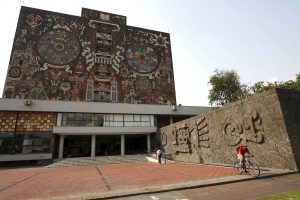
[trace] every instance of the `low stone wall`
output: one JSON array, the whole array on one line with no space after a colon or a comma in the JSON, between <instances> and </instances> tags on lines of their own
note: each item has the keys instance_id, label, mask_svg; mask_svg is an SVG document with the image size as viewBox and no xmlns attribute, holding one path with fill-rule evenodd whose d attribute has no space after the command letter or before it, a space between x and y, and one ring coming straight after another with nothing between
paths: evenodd
<instances>
[{"instance_id":1,"label":"low stone wall","mask_svg":"<svg viewBox=\"0 0 300 200\"><path fill-rule=\"evenodd\" d=\"M262 167L285 169L297 170L300 162L300 158L297 158L300 153L299 139L300 135L299 129L300 91L273 89L225 106L221 108L217 108L203 115L198 116L161 128L160 133L161 141L165 151L172 154L175 160L187 162L214 164L232 164L236 159L235 148L242 144L247 144L251 153L255 155L254 160Z\"/></svg>"}]
</instances>

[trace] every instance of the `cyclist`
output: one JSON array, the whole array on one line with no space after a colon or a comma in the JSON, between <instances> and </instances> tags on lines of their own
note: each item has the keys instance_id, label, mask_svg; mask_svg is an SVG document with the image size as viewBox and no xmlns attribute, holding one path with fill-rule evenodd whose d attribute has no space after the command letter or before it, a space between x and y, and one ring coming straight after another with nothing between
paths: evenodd
<instances>
[{"instance_id":1,"label":"cyclist","mask_svg":"<svg viewBox=\"0 0 300 200\"><path fill-rule=\"evenodd\" d=\"M242 145L236 148L236 153L239 160L241 166L244 171L245 172L249 172L246 170L245 161L245 155L246 153L250 155L251 156L252 156L247 146L248 145Z\"/></svg>"}]
</instances>

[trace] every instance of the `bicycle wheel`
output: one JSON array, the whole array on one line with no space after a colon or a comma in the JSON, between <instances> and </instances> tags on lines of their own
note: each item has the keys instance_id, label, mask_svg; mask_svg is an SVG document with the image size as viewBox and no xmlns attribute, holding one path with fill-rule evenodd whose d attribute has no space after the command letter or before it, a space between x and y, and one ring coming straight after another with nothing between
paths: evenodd
<instances>
[{"instance_id":1,"label":"bicycle wheel","mask_svg":"<svg viewBox=\"0 0 300 200\"><path fill-rule=\"evenodd\" d=\"M251 175L256 178L260 175L260 170L259 166L255 163L249 163L249 165L247 165L247 168Z\"/></svg>"},{"instance_id":2,"label":"bicycle wheel","mask_svg":"<svg viewBox=\"0 0 300 200\"><path fill-rule=\"evenodd\" d=\"M243 172L243 170L239 162L235 162L233 166L234 166L234 169L237 174L242 174Z\"/></svg>"}]
</instances>

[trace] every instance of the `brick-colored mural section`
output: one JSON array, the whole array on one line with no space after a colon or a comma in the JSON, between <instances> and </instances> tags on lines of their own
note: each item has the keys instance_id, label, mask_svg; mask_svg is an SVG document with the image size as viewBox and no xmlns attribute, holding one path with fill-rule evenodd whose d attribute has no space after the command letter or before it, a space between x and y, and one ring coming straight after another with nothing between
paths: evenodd
<instances>
[{"instance_id":1,"label":"brick-colored mural section","mask_svg":"<svg viewBox=\"0 0 300 200\"><path fill-rule=\"evenodd\" d=\"M12 112L0 112L0 131L13 131L15 130L16 118L16 113Z\"/></svg>"},{"instance_id":2,"label":"brick-colored mural section","mask_svg":"<svg viewBox=\"0 0 300 200\"><path fill-rule=\"evenodd\" d=\"M55 117L54 113L48 113L28 112L22 112L20 113L19 113L17 125L17 131L23 132L28 131L41 131L39 132L48 131L52 131L55 123Z\"/></svg>"},{"instance_id":3,"label":"brick-colored mural section","mask_svg":"<svg viewBox=\"0 0 300 200\"><path fill-rule=\"evenodd\" d=\"M300 96L300 92L287 90L273 89L240 101L213 110L205 114L198 116L161 128L161 141L164 148L167 153L171 153L176 160L200 163L209 163L232 164L237 158L235 151L238 146L243 144L247 144L251 153L255 154L254 161L263 167L298 170L300 161L298 140L300 127L299 122L299 114L300 106L299 102Z\"/></svg>"},{"instance_id":4,"label":"brick-colored mural section","mask_svg":"<svg viewBox=\"0 0 300 200\"><path fill-rule=\"evenodd\" d=\"M0 131L18 131L22 132L33 131L52 131L55 124L55 119L56 121L55 115L54 113L50 113L30 112L19 112L17 115L17 112L0 112ZM15 128L16 126L15 125L17 124L17 128Z\"/></svg>"},{"instance_id":5,"label":"brick-colored mural section","mask_svg":"<svg viewBox=\"0 0 300 200\"><path fill-rule=\"evenodd\" d=\"M163 104L176 105L175 87L170 40L170 35L166 33L134 27L126 25L126 17L109 13L87 9L82 9L82 17L74 16L26 7L22 7L20 13L3 94L4 98L23 98L55 100L109 102L140 104Z\"/></svg>"}]
</instances>

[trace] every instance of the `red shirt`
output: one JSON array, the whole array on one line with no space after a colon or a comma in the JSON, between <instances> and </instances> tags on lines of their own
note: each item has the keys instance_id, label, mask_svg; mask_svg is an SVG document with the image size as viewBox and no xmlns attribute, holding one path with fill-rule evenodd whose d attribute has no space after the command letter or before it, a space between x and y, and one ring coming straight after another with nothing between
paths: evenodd
<instances>
[{"instance_id":1,"label":"red shirt","mask_svg":"<svg viewBox=\"0 0 300 200\"><path fill-rule=\"evenodd\" d=\"M237 149L236 153L238 154L245 155L247 153L249 153L250 155L250 153L247 147L241 147Z\"/></svg>"}]
</instances>

